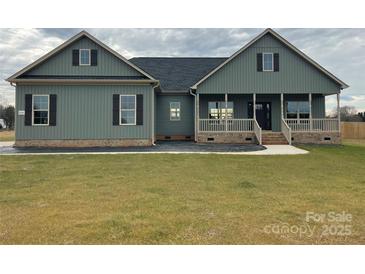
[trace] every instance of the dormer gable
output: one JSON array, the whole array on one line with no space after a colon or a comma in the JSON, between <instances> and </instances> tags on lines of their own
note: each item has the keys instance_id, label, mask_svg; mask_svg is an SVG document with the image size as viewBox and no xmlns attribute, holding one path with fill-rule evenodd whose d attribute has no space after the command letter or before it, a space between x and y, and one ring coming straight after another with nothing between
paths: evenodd
<instances>
[{"instance_id":1,"label":"dormer gable","mask_svg":"<svg viewBox=\"0 0 365 274\"><path fill-rule=\"evenodd\" d=\"M9 82L16 82L27 79L28 80L62 79L63 80L88 79L109 80L107 79L122 80L147 80L156 81L154 78L113 50L86 32L82 31L52 51L7 79Z\"/></svg>"}]
</instances>

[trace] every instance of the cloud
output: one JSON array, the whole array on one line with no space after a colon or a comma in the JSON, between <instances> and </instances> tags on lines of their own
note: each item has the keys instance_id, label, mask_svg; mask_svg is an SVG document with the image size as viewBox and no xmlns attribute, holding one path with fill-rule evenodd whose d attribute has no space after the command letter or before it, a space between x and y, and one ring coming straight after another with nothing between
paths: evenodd
<instances>
[{"instance_id":1,"label":"cloud","mask_svg":"<svg viewBox=\"0 0 365 274\"><path fill-rule=\"evenodd\" d=\"M0 65L1 63L0 72L0 103L7 104L14 104L15 96L15 90L9 83L4 80L19 70L48 52L63 42L63 39L53 36L45 36L41 30L33 29L0 29Z\"/></svg>"},{"instance_id":2,"label":"cloud","mask_svg":"<svg viewBox=\"0 0 365 274\"><path fill-rule=\"evenodd\" d=\"M92 34L112 48L128 58L136 56L216 56L229 56L239 49L263 29L210 29L86 29ZM281 35L348 84L351 87L343 91L342 99L343 103L350 104L361 110L365 110L365 104L363 96L365 95L365 83L364 79L365 71L365 29L276 29ZM51 50L82 29L0 29L0 78L5 79L14 73ZM10 103L14 103L14 88L4 81L0 81L0 102L8 101ZM332 109L337 103L328 96L327 109Z\"/></svg>"}]
</instances>

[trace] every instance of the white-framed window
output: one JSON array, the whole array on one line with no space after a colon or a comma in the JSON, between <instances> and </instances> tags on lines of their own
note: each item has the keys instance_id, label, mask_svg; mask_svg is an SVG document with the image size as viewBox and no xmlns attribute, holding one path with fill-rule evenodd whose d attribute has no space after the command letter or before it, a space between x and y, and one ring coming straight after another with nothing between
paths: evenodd
<instances>
[{"instance_id":1,"label":"white-framed window","mask_svg":"<svg viewBox=\"0 0 365 274\"><path fill-rule=\"evenodd\" d=\"M211 101L209 102L208 103L208 115L209 119L225 119L226 115L226 111L227 113L227 119L233 119L234 110L234 106L233 101L228 101L227 104L227 112L226 109L225 101Z\"/></svg>"},{"instance_id":2,"label":"white-framed window","mask_svg":"<svg viewBox=\"0 0 365 274\"><path fill-rule=\"evenodd\" d=\"M48 126L49 124L49 95L33 95L32 102L32 125L41 125Z\"/></svg>"},{"instance_id":3,"label":"white-framed window","mask_svg":"<svg viewBox=\"0 0 365 274\"><path fill-rule=\"evenodd\" d=\"M287 101L286 104L286 115L287 119L308 119L309 117L309 102L307 101Z\"/></svg>"},{"instance_id":4,"label":"white-framed window","mask_svg":"<svg viewBox=\"0 0 365 274\"><path fill-rule=\"evenodd\" d=\"M274 66L273 53L263 53L262 57L263 59L263 71L272 71L274 70Z\"/></svg>"},{"instance_id":5,"label":"white-framed window","mask_svg":"<svg viewBox=\"0 0 365 274\"><path fill-rule=\"evenodd\" d=\"M136 125L136 95L120 95L120 125Z\"/></svg>"},{"instance_id":6,"label":"white-framed window","mask_svg":"<svg viewBox=\"0 0 365 274\"><path fill-rule=\"evenodd\" d=\"M90 66L90 59L91 61L90 52L91 52L90 49L80 49L79 52L79 65Z\"/></svg>"},{"instance_id":7,"label":"white-framed window","mask_svg":"<svg viewBox=\"0 0 365 274\"><path fill-rule=\"evenodd\" d=\"M170 120L173 121L179 121L180 119L180 102L170 102Z\"/></svg>"}]
</instances>

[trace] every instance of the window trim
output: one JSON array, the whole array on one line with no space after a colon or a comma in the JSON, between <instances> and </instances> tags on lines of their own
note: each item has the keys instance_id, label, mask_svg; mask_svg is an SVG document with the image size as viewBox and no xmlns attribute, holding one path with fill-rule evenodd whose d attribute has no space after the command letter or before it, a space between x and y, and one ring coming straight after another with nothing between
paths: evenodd
<instances>
[{"instance_id":1,"label":"window trim","mask_svg":"<svg viewBox=\"0 0 365 274\"><path fill-rule=\"evenodd\" d=\"M91 66L91 49L79 49L79 65L82 66ZM88 51L88 55L89 57L88 59L89 63L87 64L82 64L81 61L81 51Z\"/></svg>"},{"instance_id":2,"label":"window trim","mask_svg":"<svg viewBox=\"0 0 365 274\"><path fill-rule=\"evenodd\" d=\"M137 105L136 94L120 94L119 99L119 125L124 126L130 126L137 125ZM122 96L124 97L129 96L133 96L134 98L134 103L135 101L134 108L134 123L122 123L122 115L121 100ZM125 110L130 111L133 109L122 109Z\"/></svg>"},{"instance_id":3,"label":"window trim","mask_svg":"<svg viewBox=\"0 0 365 274\"><path fill-rule=\"evenodd\" d=\"M170 104L170 121L180 121L181 119L181 102L179 101L171 101ZM178 104L178 109L179 109L178 113L177 111L175 112L180 114L179 115L177 119L175 116L175 118L171 116L171 105L175 103Z\"/></svg>"},{"instance_id":4,"label":"window trim","mask_svg":"<svg viewBox=\"0 0 365 274\"><path fill-rule=\"evenodd\" d=\"M49 116L50 102L50 98L49 94L32 94L32 126L49 126ZM35 113L34 106L34 97L39 97L42 96L47 96L48 100L48 108L47 110L43 109L37 110L35 111L47 111L47 124L35 124L34 121L34 111Z\"/></svg>"},{"instance_id":5,"label":"window trim","mask_svg":"<svg viewBox=\"0 0 365 274\"><path fill-rule=\"evenodd\" d=\"M262 55L262 66L263 70L261 71L268 72L273 72L274 70L274 53L272 52L263 52ZM267 55L269 54L271 55L272 65L272 69L270 70L265 70L265 67L264 56Z\"/></svg>"},{"instance_id":6,"label":"window trim","mask_svg":"<svg viewBox=\"0 0 365 274\"><path fill-rule=\"evenodd\" d=\"M294 119L298 120L309 119L309 118L300 118L300 114L309 114L309 116L310 118L310 110L307 111L309 112L300 112L299 107L299 103L304 102L309 104L309 102L308 101L298 100L289 100L285 101L285 118L288 119ZM295 115L296 113L296 118L288 118L288 113L293 114L295 113L293 112L288 112L288 103L290 102L295 102L296 104L296 110Z\"/></svg>"},{"instance_id":7,"label":"window trim","mask_svg":"<svg viewBox=\"0 0 365 274\"><path fill-rule=\"evenodd\" d=\"M224 108L226 107L222 108L219 107L220 103L225 103L225 101L208 101L208 106L207 110L208 114L208 119L217 120L223 120L226 118L221 118L221 116L223 116L223 112L221 112L222 109L226 109ZM218 103L218 118L210 118L209 105L209 103ZM228 103L232 103L232 118L227 118L230 119L235 119L234 116L235 111L234 110L234 100L230 101L227 101L227 106L228 104ZM221 113L222 115L220 115Z\"/></svg>"}]
</instances>

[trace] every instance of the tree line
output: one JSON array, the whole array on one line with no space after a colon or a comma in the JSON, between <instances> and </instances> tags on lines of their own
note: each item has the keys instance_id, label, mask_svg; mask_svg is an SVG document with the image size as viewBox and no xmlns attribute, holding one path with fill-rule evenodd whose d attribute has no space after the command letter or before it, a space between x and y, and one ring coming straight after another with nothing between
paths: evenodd
<instances>
[{"instance_id":1,"label":"tree line","mask_svg":"<svg viewBox=\"0 0 365 274\"><path fill-rule=\"evenodd\" d=\"M342 106L340 109L340 113L341 121L346 122L365 122L365 112L358 112L355 107L351 106Z\"/></svg>"},{"instance_id":2,"label":"tree line","mask_svg":"<svg viewBox=\"0 0 365 274\"><path fill-rule=\"evenodd\" d=\"M15 110L14 106L10 105L5 106L5 105L0 104L0 119L3 119L7 129L11 130L14 129L15 114ZM0 123L0 128L1 130L2 126Z\"/></svg>"}]
</instances>

